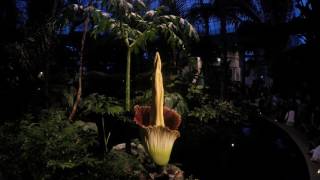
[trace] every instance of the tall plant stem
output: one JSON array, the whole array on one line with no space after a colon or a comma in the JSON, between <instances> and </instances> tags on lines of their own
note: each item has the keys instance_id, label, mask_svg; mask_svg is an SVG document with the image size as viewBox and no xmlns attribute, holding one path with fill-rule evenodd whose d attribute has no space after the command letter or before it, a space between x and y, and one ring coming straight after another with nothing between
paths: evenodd
<instances>
[{"instance_id":1,"label":"tall plant stem","mask_svg":"<svg viewBox=\"0 0 320 180\"><path fill-rule=\"evenodd\" d=\"M131 53L132 51L130 46L129 45L127 53L127 57L126 74L125 97L125 109L126 111L130 111L130 105L131 107L130 100L130 89L131 83L130 81L131 77L130 79L131 67Z\"/></svg>"},{"instance_id":2,"label":"tall plant stem","mask_svg":"<svg viewBox=\"0 0 320 180\"><path fill-rule=\"evenodd\" d=\"M89 15L88 14L84 22L84 29L81 42L80 57L79 74L78 84L78 88L76 96L76 99L71 112L68 119L71 121L72 121L77 111L78 106L80 103L82 92L82 86L83 68L83 53L85 44L86 36L88 30L88 26L90 19Z\"/></svg>"}]
</instances>

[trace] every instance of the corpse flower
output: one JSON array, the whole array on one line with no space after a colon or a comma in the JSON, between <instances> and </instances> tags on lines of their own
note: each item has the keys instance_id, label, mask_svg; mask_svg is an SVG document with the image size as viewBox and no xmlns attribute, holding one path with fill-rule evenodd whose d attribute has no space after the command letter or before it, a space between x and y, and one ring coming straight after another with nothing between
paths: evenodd
<instances>
[{"instance_id":1,"label":"corpse flower","mask_svg":"<svg viewBox=\"0 0 320 180\"><path fill-rule=\"evenodd\" d=\"M151 106L140 106L136 105L134 108L135 114L134 121L140 126L143 144L155 163L161 166L164 166L168 164L173 145L175 141L180 135L179 131L177 130L180 125L181 121L181 116L176 112L168 107L164 107L164 92L162 76L161 69L161 61L159 53L157 51L154 61L153 87L152 90L152 102Z\"/></svg>"}]
</instances>

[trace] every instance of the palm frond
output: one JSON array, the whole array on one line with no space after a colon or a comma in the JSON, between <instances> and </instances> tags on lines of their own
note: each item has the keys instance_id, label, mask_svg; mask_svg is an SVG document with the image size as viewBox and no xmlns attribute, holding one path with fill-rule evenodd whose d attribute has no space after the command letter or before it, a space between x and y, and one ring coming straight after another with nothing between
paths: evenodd
<instances>
[{"instance_id":1,"label":"palm frond","mask_svg":"<svg viewBox=\"0 0 320 180\"><path fill-rule=\"evenodd\" d=\"M135 41L131 46L132 49L133 47L133 52L136 53L140 52L139 51L139 49L145 49L147 45L148 42L150 42L154 41L157 37L157 30L155 28L151 28L147 30L142 33L137 37Z\"/></svg>"},{"instance_id":2,"label":"palm frond","mask_svg":"<svg viewBox=\"0 0 320 180\"><path fill-rule=\"evenodd\" d=\"M131 11L133 9L133 5L129 2L125 0L109 0L107 3L107 8L108 12L111 12L112 14L122 16L122 15L127 13Z\"/></svg>"},{"instance_id":3,"label":"palm frond","mask_svg":"<svg viewBox=\"0 0 320 180\"><path fill-rule=\"evenodd\" d=\"M197 31L194 28L187 20L177 16L171 15L166 15L158 17L158 21L161 23L166 25L166 27L177 34L181 34L182 39L186 40L192 38L195 40L198 40L199 38Z\"/></svg>"}]
</instances>

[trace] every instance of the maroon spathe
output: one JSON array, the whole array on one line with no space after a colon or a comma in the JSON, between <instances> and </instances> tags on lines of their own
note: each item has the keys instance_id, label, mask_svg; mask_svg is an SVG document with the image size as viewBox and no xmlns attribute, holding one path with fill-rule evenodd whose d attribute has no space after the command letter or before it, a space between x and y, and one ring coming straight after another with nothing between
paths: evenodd
<instances>
[{"instance_id":1,"label":"maroon spathe","mask_svg":"<svg viewBox=\"0 0 320 180\"><path fill-rule=\"evenodd\" d=\"M150 115L151 107L149 106L142 106L136 105L134 108L135 113L134 120L139 126L144 127L153 126L153 124L151 124ZM165 127L169 128L171 130L177 130L181 123L181 116L175 111L174 110L167 107L164 107L163 116L164 114Z\"/></svg>"}]
</instances>

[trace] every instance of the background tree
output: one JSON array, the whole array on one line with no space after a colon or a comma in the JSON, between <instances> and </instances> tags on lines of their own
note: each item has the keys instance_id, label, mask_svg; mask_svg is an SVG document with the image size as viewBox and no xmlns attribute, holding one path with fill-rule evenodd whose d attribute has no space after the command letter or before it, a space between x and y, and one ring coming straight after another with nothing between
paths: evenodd
<instances>
[{"instance_id":1,"label":"background tree","mask_svg":"<svg viewBox=\"0 0 320 180\"><path fill-rule=\"evenodd\" d=\"M163 15L162 7L160 7L156 10L147 11L145 4L141 1L134 1L131 3L125 0L111 0L106 4L108 13L104 13L96 9L93 10L93 19L97 25L92 32L97 35L104 32L109 32L115 34L118 38L123 40L127 48L126 80L125 97L125 110L129 111L131 106L130 101L130 79L131 60L132 52L137 52L142 49L145 49L148 43L160 38L166 38L168 43L173 49L179 47L185 50L185 42L190 39L198 40L198 36L191 24L186 20L177 16L171 15Z\"/></svg>"}]
</instances>

